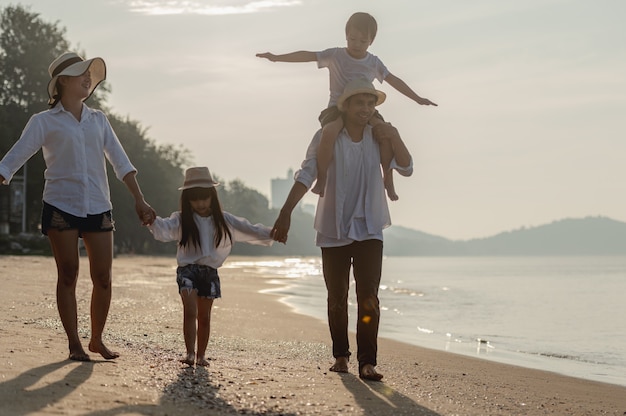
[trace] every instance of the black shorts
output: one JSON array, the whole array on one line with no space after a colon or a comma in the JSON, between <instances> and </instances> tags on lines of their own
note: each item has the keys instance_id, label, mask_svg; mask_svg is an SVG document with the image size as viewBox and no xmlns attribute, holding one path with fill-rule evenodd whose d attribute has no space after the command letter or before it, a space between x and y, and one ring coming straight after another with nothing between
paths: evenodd
<instances>
[{"instance_id":1,"label":"black shorts","mask_svg":"<svg viewBox=\"0 0 626 416\"><path fill-rule=\"evenodd\" d=\"M194 264L177 267L177 282L180 294L184 290L190 291L196 290L199 297L214 299L221 297L221 288L219 276L217 270L209 266Z\"/></svg>"},{"instance_id":2,"label":"black shorts","mask_svg":"<svg viewBox=\"0 0 626 416\"><path fill-rule=\"evenodd\" d=\"M82 232L109 232L115 230L112 214L110 210L99 214L89 215L86 217L78 217L63 211L43 201L41 228L42 234L47 235L49 229L56 229L60 231L74 229L79 231L79 236L82 237Z\"/></svg>"}]
</instances>

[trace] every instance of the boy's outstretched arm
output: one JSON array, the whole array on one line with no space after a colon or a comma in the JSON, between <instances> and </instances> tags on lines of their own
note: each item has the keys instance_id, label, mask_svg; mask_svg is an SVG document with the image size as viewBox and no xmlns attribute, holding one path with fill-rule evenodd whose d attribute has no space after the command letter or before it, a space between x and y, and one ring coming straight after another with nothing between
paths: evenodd
<instances>
[{"instance_id":1,"label":"boy's outstretched arm","mask_svg":"<svg viewBox=\"0 0 626 416\"><path fill-rule=\"evenodd\" d=\"M269 60L273 62L289 62L293 63L302 62L308 62L317 61L317 56L315 52L309 51L298 51L289 53L286 54L276 55L269 52L261 53L257 53L256 56L260 58L264 58Z\"/></svg>"},{"instance_id":2,"label":"boy's outstretched arm","mask_svg":"<svg viewBox=\"0 0 626 416\"><path fill-rule=\"evenodd\" d=\"M403 80L390 73L389 73L384 80L386 82L399 92L421 105L430 105L437 106L437 104L426 98L418 96Z\"/></svg>"}]
</instances>

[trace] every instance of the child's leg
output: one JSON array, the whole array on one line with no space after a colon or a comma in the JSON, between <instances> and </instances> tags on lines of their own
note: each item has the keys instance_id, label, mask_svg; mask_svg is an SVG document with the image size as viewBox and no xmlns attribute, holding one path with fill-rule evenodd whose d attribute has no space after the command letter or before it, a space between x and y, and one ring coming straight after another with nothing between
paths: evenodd
<instances>
[{"instance_id":1,"label":"child's leg","mask_svg":"<svg viewBox=\"0 0 626 416\"><path fill-rule=\"evenodd\" d=\"M393 171L390 167L391 162L393 158L393 150L389 142L385 141L385 142L379 144L380 148L381 162L383 173L384 185L388 196L390 200L395 201L399 199L399 197L395 191L395 186L393 180Z\"/></svg>"},{"instance_id":2,"label":"child's leg","mask_svg":"<svg viewBox=\"0 0 626 416\"><path fill-rule=\"evenodd\" d=\"M195 360L196 326L198 303L197 290L183 289L180 294L183 305L184 316L183 325L183 331L186 349L186 355L180 361L193 367Z\"/></svg>"},{"instance_id":3,"label":"child's leg","mask_svg":"<svg viewBox=\"0 0 626 416\"><path fill-rule=\"evenodd\" d=\"M196 360L196 365L201 366L208 366L209 362L205 357L207 347L210 335L210 328L211 312L214 299L200 297L202 298L198 298L197 306L198 334L198 341L197 339L198 346Z\"/></svg>"},{"instance_id":4,"label":"child's leg","mask_svg":"<svg viewBox=\"0 0 626 416\"><path fill-rule=\"evenodd\" d=\"M390 200L395 201L399 199L399 197L395 191L395 186L393 180L393 171L389 168L394 155L392 146L388 141L384 141L379 143L381 160L381 164L383 171L384 185ZM380 118L375 116L370 119L369 123L372 127L385 122Z\"/></svg>"},{"instance_id":5,"label":"child's leg","mask_svg":"<svg viewBox=\"0 0 626 416\"><path fill-rule=\"evenodd\" d=\"M317 153L317 181L311 192L318 194L323 197L326 184L327 175L327 171L333 158L335 140L343 127L343 119L339 116L337 119L325 125L322 130L322 134Z\"/></svg>"}]
</instances>

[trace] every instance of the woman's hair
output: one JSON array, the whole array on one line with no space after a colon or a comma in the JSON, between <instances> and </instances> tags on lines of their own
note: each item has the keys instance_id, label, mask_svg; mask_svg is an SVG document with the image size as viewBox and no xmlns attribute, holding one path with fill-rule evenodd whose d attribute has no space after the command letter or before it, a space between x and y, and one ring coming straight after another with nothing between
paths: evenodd
<instances>
[{"instance_id":1,"label":"woman's hair","mask_svg":"<svg viewBox=\"0 0 626 416\"><path fill-rule=\"evenodd\" d=\"M180 198L181 212L181 238L179 244L182 248L191 244L199 249L201 245L199 231L194 220L193 215L194 211L191 205L191 201L206 199L210 197L211 200L210 205L211 215L215 228L215 232L214 239L215 247L219 246L221 242L227 238L232 242L232 235L226 223L215 187L206 188L195 187L183 190Z\"/></svg>"},{"instance_id":2,"label":"woman's hair","mask_svg":"<svg viewBox=\"0 0 626 416\"><path fill-rule=\"evenodd\" d=\"M369 36L371 41L375 39L377 32L377 23L373 16L367 13L361 12L356 12L349 18L346 24L345 30L346 36L351 28Z\"/></svg>"},{"instance_id":3,"label":"woman's hair","mask_svg":"<svg viewBox=\"0 0 626 416\"><path fill-rule=\"evenodd\" d=\"M57 93L54 95L53 100L49 105L50 108L54 108L58 103L61 99L63 91L63 85L58 81L64 76L61 76L57 78L56 83L56 89Z\"/></svg>"}]
</instances>

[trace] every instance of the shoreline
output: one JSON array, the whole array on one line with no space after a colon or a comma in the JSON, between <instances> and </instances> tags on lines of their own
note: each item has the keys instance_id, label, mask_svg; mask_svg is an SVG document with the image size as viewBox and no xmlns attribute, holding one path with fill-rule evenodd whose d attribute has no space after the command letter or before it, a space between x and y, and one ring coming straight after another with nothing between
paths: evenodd
<instances>
[{"instance_id":1,"label":"shoreline","mask_svg":"<svg viewBox=\"0 0 626 416\"><path fill-rule=\"evenodd\" d=\"M499 337L515 337L512 333L498 334L491 333L489 341L477 334L473 339L465 334L453 337L444 331L435 332L426 330L415 332L412 321L406 321L400 324L402 317L396 318L391 308L386 308L381 317L380 338L385 338L424 348L532 369L542 370L572 377L601 382L626 387L626 379L621 367L603 362L586 360L568 348L534 348L524 345L503 345L499 342L492 342ZM326 293L320 272L321 266L321 257L306 256L298 259L293 258L265 262L262 257L259 262L234 262L230 263L239 267L252 266L270 276L274 287L262 292L281 295L280 301L291 307L294 312L321 320L325 325L325 299ZM350 328L354 328L355 301L352 292L350 296L351 305ZM387 305L384 290L381 296L381 308Z\"/></svg>"},{"instance_id":2,"label":"shoreline","mask_svg":"<svg viewBox=\"0 0 626 416\"><path fill-rule=\"evenodd\" d=\"M212 365L206 369L189 369L177 362L184 349L181 331L182 313L174 279L174 257L120 256L113 261L113 299L104 341L122 354L118 360L106 361L92 355L92 363L80 363L66 360L67 351L65 335L60 325L54 297L56 274L53 258L0 256L0 274L4 287L0 294L0 412L9 414L144 415L173 415L203 412L219 415L248 414L283 415L312 414L414 415L622 415L626 412L626 387L569 377L416 346L381 338L379 344L379 371L385 375L383 383L364 382L356 376L356 362L350 361L350 374L341 375L327 371L332 362L327 325L323 321L294 311L275 294L258 292L274 287L266 277L226 267L221 273L223 298L215 302L208 353ZM82 258L78 289L79 325L84 346L88 341L90 283L86 258Z\"/></svg>"},{"instance_id":3,"label":"shoreline","mask_svg":"<svg viewBox=\"0 0 626 416\"><path fill-rule=\"evenodd\" d=\"M553 357L536 353L525 353L517 351L500 349L491 351L492 345L488 342L477 340L473 342L467 341L461 342L442 337L436 340L429 339L416 342L385 334L382 327L379 333L379 340L387 340L442 353L458 355L464 357L523 368L525 369L542 371L583 380L597 382L626 388L626 382L623 378L611 380L608 373L589 374L586 363L571 361L566 358ZM281 299L279 301L289 307L291 312L316 319L325 324L323 319L300 309L292 303ZM280 295L280 289L269 289ZM350 331L354 328L351 320Z\"/></svg>"}]
</instances>

